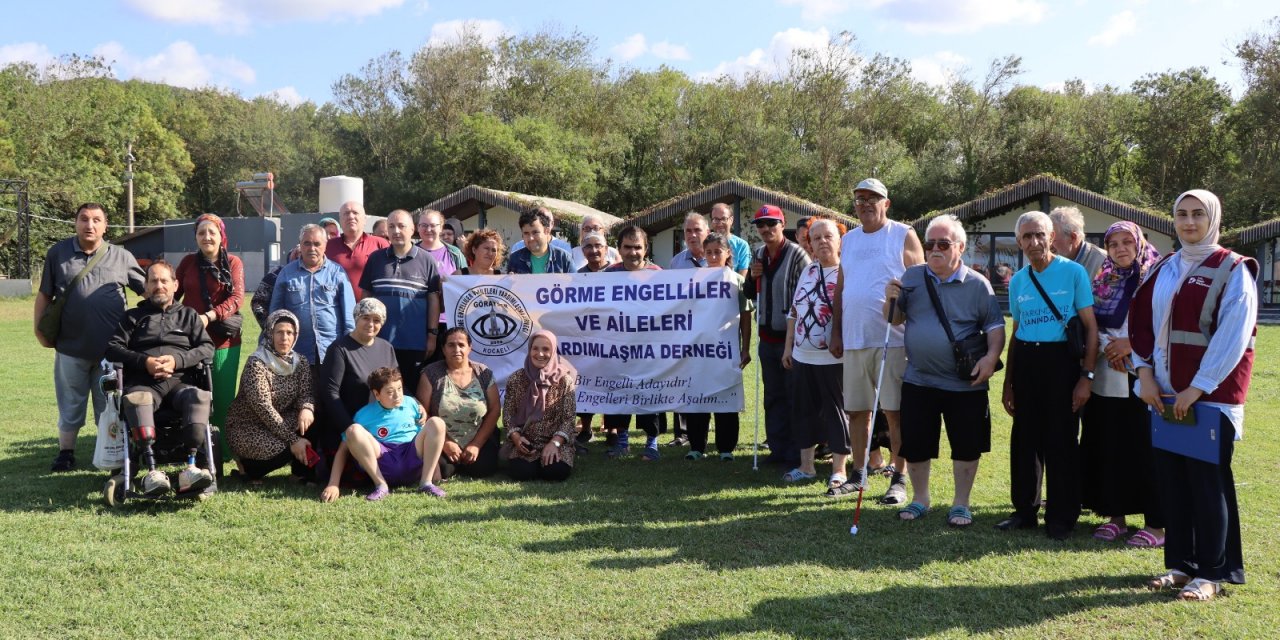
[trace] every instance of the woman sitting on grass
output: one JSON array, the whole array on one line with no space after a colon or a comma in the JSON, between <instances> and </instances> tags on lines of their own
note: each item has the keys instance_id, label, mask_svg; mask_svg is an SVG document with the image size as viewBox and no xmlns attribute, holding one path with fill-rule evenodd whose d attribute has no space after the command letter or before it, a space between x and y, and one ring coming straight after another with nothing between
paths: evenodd
<instances>
[{"instance_id":1,"label":"woman sitting on grass","mask_svg":"<svg viewBox=\"0 0 1280 640\"><path fill-rule=\"evenodd\" d=\"M558 481L566 480L572 472L575 455L574 445L576 404L575 393L577 371L556 353L557 339L550 331L541 330L533 333L523 368L515 371L507 380L504 411L508 442L511 447L508 472L514 480L540 479Z\"/></svg>"},{"instance_id":2,"label":"woman sitting on grass","mask_svg":"<svg viewBox=\"0 0 1280 640\"><path fill-rule=\"evenodd\" d=\"M374 483L374 491L365 496L367 501L378 501L387 497L391 486L411 486L416 483L420 492L443 498L446 493L433 482L439 479L437 466L444 434L444 424L437 420L427 422L421 406L415 399L404 396L402 377L398 369L385 367L375 370L366 381L376 400L358 411L354 417L355 422L342 435L343 441L335 458L329 481L321 496L322 502L333 502L340 494L339 483L349 454Z\"/></svg>"},{"instance_id":3,"label":"woman sitting on grass","mask_svg":"<svg viewBox=\"0 0 1280 640\"><path fill-rule=\"evenodd\" d=\"M259 483L261 478L274 470L290 464L295 478L310 478L309 467L313 466L318 458L306 436L315 419L310 368L306 358L293 350L297 335L298 320L292 312L283 309L270 314L265 321L265 340L246 362L238 394L230 405L227 416L227 441L242 471L252 483Z\"/></svg>"},{"instance_id":4,"label":"woman sitting on grass","mask_svg":"<svg viewBox=\"0 0 1280 640\"><path fill-rule=\"evenodd\" d=\"M498 390L491 369L470 360L471 340L464 327L454 327L445 332L443 339L443 360L429 365L424 369L418 388L418 400L426 408L432 421L440 421L445 429L445 439L439 464L441 477L447 479L458 473L473 477L488 477L497 470L499 446L498 439L493 437L501 410Z\"/></svg>"}]
</instances>

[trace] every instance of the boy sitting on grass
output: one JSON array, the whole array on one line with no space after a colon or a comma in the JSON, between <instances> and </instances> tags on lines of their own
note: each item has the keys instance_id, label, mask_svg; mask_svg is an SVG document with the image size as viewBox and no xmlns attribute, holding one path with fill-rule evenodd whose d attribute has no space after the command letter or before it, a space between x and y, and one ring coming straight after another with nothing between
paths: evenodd
<instances>
[{"instance_id":1,"label":"boy sitting on grass","mask_svg":"<svg viewBox=\"0 0 1280 640\"><path fill-rule=\"evenodd\" d=\"M443 423L437 420L427 423L425 411L416 399L404 396L402 375L397 368L383 367L372 372L366 381L376 400L359 410L354 417L354 422L342 435L343 441L336 455L328 484L320 495L323 502L333 502L340 494L339 483L349 454L374 483L374 491L365 496L367 501L378 501L388 496L390 486L410 486L416 482L420 492L443 498L446 493L433 482L439 478L438 463L445 438Z\"/></svg>"}]
</instances>

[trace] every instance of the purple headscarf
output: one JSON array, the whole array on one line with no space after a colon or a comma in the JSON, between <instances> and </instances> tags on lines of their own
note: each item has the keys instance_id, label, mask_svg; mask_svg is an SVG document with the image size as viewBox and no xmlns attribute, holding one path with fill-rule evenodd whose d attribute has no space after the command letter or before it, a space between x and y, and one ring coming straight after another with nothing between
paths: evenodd
<instances>
[{"instance_id":1,"label":"purple headscarf","mask_svg":"<svg viewBox=\"0 0 1280 640\"><path fill-rule=\"evenodd\" d=\"M548 390L562 381L565 377L577 375L576 369L558 355L558 342L554 334L545 330L538 330L531 335L523 369L528 382L528 391L524 398L519 398L511 419L511 425L522 427L542 419L546 409L546 399ZM552 353L551 358L545 367L539 369L533 363L531 355L534 341L542 337L550 342Z\"/></svg>"},{"instance_id":2,"label":"purple headscarf","mask_svg":"<svg viewBox=\"0 0 1280 640\"><path fill-rule=\"evenodd\" d=\"M1120 221L1111 225L1105 234L1103 244L1115 233L1126 233L1135 239L1136 255L1133 263L1127 268L1120 267L1108 255L1093 282L1094 302L1093 308L1099 328L1118 329L1124 324L1132 297L1139 283L1144 279L1149 268L1160 259L1159 251L1146 240L1137 224L1129 221Z\"/></svg>"}]
</instances>

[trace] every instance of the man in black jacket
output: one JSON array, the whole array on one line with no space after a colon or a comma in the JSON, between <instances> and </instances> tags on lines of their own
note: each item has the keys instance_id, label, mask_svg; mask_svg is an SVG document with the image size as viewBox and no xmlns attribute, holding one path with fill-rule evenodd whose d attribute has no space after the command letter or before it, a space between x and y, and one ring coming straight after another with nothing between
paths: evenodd
<instances>
[{"instance_id":1,"label":"man in black jacket","mask_svg":"<svg viewBox=\"0 0 1280 640\"><path fill-rule=\"evenodd\" d=\"M172 266L160 260L150 265L147 271L145 298L137 307L126 312L106 349L106 359L123 364L125 393L123 405L124 418L136 441L141 445L143 460L149 470L142 483L144 494L155 497L166 494L171 488L167 475L156 468L151 446L156 437L154 411L166 402L183 416L184 442L188 452L188 466L179 475L179 493L199 492L213 484L211 471L196 467L196 454L203 449L210 411L211 393L197 387L198 363L212 358L214 349L197 313L190 308L174 302L173 297L177 284Z\"/></svg>"}]
</instances>

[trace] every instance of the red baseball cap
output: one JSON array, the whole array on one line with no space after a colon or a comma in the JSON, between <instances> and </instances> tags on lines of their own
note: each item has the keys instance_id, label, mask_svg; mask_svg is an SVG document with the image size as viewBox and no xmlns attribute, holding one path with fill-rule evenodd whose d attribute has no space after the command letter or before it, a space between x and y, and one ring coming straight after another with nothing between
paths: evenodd
<instances>
[{"instance_id":1,"label":"red baseball cap","mask_svg":"<svg viewBox=\"0 0 1280 640\"><path fill-rule=\"evenodd\" d=\"M772 220L781 223L785 223L785 217L782 211L779 207L772 205L764 205L755 212L752 221L753 223L765 220Z\"/></svg>"}]
</instances>

